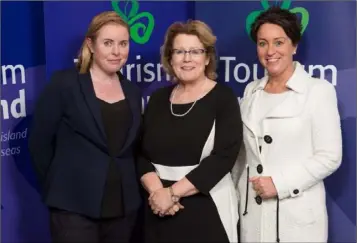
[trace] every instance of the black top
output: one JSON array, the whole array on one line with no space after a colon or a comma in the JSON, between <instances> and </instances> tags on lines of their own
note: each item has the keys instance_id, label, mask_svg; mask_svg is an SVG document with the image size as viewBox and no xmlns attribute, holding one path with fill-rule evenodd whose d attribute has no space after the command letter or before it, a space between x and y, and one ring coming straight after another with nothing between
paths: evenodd
<instances>
[{"instance_id":1,"label":"black top","mask_svg":"<svg viewBox=\"0 0 357 243\"><path fill-rule=\"evenodd\" d=\"M153 165L149 162L169 166L186 166L199 164L202 151L215 120L215 132L214 147L211 155L204 159L199 166L190 172L186 177L201 193L208 195L210 190L231 170L235 162L240 146L242 139L242 124L238 102L236 97L231 89L221 84L217 83L215 87L207 94L199 100L188 114L182 117L177 117L171 114L170 107L170 97L173 87L168 87L160 89L151 96L149 103L144 116L144 131L142 143L142 152L138 167L140 176L154 170ZM186 104L173 104L173 112L177 114L182 114L188 111L193 103Z\"/></svg>"},{"instance_id":2,"label":"black top","mask_svg":"<svg viewBox=\"0 0 357 243\"><path fill-rule=\"evenodd\" d=\"M119 169L113 158L119 155L119 153L126 139L128 131L130 127L131 117L130 109L125 99L114 103L108 103L100 99L99 99L101 110L103 123L106 136L108 149L110 157L110 162L109 164L102 205L101 217L103 218L123 216L123 211L122 186Z\"/></svg>"}]
</instances>

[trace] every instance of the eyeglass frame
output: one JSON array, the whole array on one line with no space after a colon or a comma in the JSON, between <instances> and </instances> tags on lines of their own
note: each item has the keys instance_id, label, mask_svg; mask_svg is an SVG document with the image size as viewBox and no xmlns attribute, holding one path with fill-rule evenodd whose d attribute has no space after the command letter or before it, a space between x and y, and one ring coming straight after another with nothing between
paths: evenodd
<instances>
[{"instance_id":1,"label":"eyeglass frame","mask_svg":"<svg viewBox=\"0 0 357 243\"><path fill-rule=\"evenodd\" d=\"M172 49L171 52L172 55L177 55L175 56L181 57L179 56L183 57L187 54L186 53L190 55L192 57L197 57L205 53L207 53L207 50L202 48L196 48L188 50L178 49ZM200 51L199 53L193 54L192 52L195 51ZM182 51L182 53L178 53L175 51Z\"/></svg>"}]
</instances>

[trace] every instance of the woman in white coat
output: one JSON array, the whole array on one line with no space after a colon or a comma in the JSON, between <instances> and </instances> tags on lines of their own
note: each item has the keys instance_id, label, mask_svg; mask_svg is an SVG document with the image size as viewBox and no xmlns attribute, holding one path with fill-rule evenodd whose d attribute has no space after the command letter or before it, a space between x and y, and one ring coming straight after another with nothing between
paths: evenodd
<instances>
[{"instance_id":1,"label":"woman in white coat","mask_svg":"<svg viewBox=\"0 0 357 243\"><path fill-rule=\"evenodd\" d=\"M260 80L255 80L247 85L241 104L242 119L244 123L244 147L235 167L235 173L240 201L240 236L241 242L327 242L328 221L325 198L325 190L323 180L332 173L340 166L342 154L342 143L339 116L335 88L325 80L313 78L308 75L301 64L293 61L293 56L296 52L298 43L301 37L301 27L296 15L280 8L273 7L259 15L252 26L251 37L257 44L257 52L260 61L269 74Z\"/></svg>"}]
</instances>

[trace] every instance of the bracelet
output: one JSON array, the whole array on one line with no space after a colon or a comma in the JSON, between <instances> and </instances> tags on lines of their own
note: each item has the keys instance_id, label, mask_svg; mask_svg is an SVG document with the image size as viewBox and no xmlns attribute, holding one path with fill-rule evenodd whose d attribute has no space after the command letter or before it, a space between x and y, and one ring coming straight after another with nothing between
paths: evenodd
<instances>
[{"instance_id":1,"label":"bracelet","mask_svg":"<svg viewBox=\"0 0 357 243\"><path fill-rule=\"evenodd\" d=\"M180 197L174 194L172 186L170 186L168 187L171 197L171 198L174 203L178 203L180 199Z\"/></svg>"}]
</instances>

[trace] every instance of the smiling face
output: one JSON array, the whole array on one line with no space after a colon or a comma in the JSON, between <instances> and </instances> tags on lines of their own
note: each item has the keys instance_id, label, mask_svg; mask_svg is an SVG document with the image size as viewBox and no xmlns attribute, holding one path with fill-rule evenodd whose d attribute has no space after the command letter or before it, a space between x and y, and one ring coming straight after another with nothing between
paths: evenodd
<instances>
[{"instance_id":1,"label":"smiling face","mask_svg":"<svg viewBox=\"0 0 357 243\"><path fill-rule=\"evenodd\" d=\"M121 25L117 24L107 24L101 28L98 32L94 41L88 38L88 45L90 49L93 54L93 65L99 68L104 72L108 74L112 74L120 70L127 60L129 52L129 34L127 28Z\"/></svg>"},{"instance_id":2,"label":"smiling face","mask_svg":"<svg viewBox=\"0 0 357 243\"><path fill-rule=\"evenodd\" d=\"M170 63L175 74L178 79L182 82L189 83L204 79L205 75L205 69L209 62L209 60L207 57L205 47L196 35L178 34L175 38L173 42L172 49L173 50Z\"/></svg>"},{"instance_id":3,"label":"smiling face","mask_svg":"<svg viewBox=\"0 0 357 243\"><path fill-rule=\"evenodd\" d=\"M270 76L277 76L284 75L284 73L289 72L293 69L293 55L295 52L297 47L293 45L291 40L286 34L284 30L279 26L274 24L266 23L259 28L257 35L257 51L259 60L265 69L266 68Z\"/></svg>"}]
</instances>

